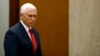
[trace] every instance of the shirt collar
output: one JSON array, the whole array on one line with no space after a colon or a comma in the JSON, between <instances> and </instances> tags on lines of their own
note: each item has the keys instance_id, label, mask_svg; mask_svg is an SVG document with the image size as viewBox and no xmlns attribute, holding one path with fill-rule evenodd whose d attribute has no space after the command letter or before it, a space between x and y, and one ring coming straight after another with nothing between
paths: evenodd
<instances>
[{"instance_id":1,"label":"shirt collar","mask_svg":"<svg viewBox=\"0 0 100 56\"><path fill-rule=\"evenodd\" d=\"M28 34L29 28L29 27L25 25L23 21L21 19L20 21L21 23L25 29Z\"/></svg>"}]
</instances>

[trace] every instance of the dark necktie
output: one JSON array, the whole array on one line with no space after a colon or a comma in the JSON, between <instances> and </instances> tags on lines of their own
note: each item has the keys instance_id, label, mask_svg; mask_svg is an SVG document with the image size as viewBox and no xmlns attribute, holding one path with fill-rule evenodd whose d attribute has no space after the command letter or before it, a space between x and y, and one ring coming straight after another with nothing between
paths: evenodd
<instances>
[{"instance_id":1,"label":"dark necktie","mask_svg":"<svg viewBox=\"0 0 100 56\"><path fill-rule=\"evenodd\" d=\"M34 35L32 31L32 29L29 29L30 36L31 40L34 53L35 54L37 47L36 41Z\"/></svg>"}]
</instances>

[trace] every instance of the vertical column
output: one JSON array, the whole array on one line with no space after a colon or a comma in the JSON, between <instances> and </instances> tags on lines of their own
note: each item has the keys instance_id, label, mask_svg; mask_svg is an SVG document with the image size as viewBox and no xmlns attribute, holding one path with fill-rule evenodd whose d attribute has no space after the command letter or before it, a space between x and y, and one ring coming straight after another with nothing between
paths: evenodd
<instances>
[{"instance_id":1,"label":"vertical column","mask_svg":"<svg viewBox=\"0 0 100 56\"><path fill-rule=\"evenodd\" d=\"M7 30L9 26L9 0L0 0L0 56L4 56L4 46L3 45L5 33Z\"/></svg>"},{"instance_id":2,"label":"vertical column","mask_svg":"<svg viewBox=\"0 0 100 56\"><path fill-rule=\"evenodd\" d=\"M92 1L88 0L69 0L69 56L100 56L99 51L100 53L100 8L99 4L100 6L100 1L98 0L90 0Z\"/></svg>"}]
</instances>

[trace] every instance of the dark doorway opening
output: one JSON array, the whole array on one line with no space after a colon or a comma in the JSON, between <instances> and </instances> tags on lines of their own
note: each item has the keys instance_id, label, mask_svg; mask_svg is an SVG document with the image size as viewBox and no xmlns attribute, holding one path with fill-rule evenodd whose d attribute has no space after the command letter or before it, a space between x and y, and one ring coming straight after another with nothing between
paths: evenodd
<instances>
[{"instance_id":1,"label":"dark doorway opening","mask_svg":"<svg viewBox=\"0 0 100 56\"><path fill-rule=\"evenodd\" d=\"M19 0L10 0L9 3L9 27L13 26L15 24L19 21Z\"/></svg>"}]
</instances>

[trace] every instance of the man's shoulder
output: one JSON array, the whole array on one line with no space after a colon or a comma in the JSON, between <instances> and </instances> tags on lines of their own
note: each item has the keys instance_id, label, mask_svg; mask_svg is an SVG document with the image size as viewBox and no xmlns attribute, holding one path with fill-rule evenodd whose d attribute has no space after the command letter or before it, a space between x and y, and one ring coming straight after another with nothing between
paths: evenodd
<instances>
[{"instance_id":1,"label":"man's shoulder","mask_svg":"<svg viewBox=\"0 0 100 56\"><path fill-rule=\"evenodd\" d=\"M31 29L33 29L33 33L36 35L39 35L38 30L34 28Z\"/></svg>"},{"instance_id":2,"label":"man's shoulder","mask_svg":"<svg viewBox=\"0 0 100 56\"><path fill-rule=\"evenodd\" d=\"M32 27L33 32L38 32L37 29L33 28Z\"/></svg>"},{"instance_id":3,"label":"man's shoulder","mask_svg":"<svg viewBox=\"0 0 100 56\"><path fill-rule=\"evenodd\" d=\"M19 28L20 26L20 22L17 23L8 29L8 31L15 31L21 28Z\"/></svg>"}]
</instances>

